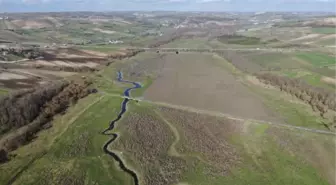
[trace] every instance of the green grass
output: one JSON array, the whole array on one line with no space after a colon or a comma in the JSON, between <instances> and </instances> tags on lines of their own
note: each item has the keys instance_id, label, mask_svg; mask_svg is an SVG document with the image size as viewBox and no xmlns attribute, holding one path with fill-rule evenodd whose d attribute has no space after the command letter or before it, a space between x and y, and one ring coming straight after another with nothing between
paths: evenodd
<instances>
[{"instance_id":1,"label":"green grass","mask_svg":"<svg viewBox=\"0 0 336 185\"><path fill-rule=\"evenodd\" d=\"M10 54L9 54L7 55L6 56L7 60L10 61L15 61L23 59L24 58L16 55Z\"/></svg>"},{"instance_id":2,"label":"green grass","mask_svg":"<svg viewBox=\"0 0 336 185\"><path fill-rule=\"evenodd\" d=\"M329 66L330 65L335 65L336 61L335 57L329 56L325 54L314 52L311 52L307 53L301 53L297 54L297 57L306 61L317 67Z\"/></svg>"},{"instance_id":3,"label":"green grass","mask_svg":"<svg viewBox=\"0 0 336 185\"><path fill-rule=\"evenodd\" d=\"M256 37L249 37L238 35L225 35L218 38L219 40L220 41L227 44L247 45L253 45L264 44L261 41L261 39Z\"/></svg>"},{"instance_id":4,"label":"green grass","mask_svg":"<svg viewBox=\"0 0 336 185\"><path fill-rule=\"evenodd\" d=\"M254 54L250 56L246 54L246 58L250 60L250 61L260 65L262 67L267 70L277 70L281 69L281 70L289 68L298 68L302 67L302 64L298 63L299 62L293 60L291 55L282 53L263 53L255 55Z\"/></svg>"},{"instance_id":5,"label":"green grass","mask_svg":"<svg viewBox=\"0 0 336 185\"><path fill-rule=\"evenodd\" d=\"M335 34L336 32L336 28L334 27L314 27L313 29L312 27L312 31L313 33L326 34Z\"/></svg>"},{"instance_id":6,"label":"green grass","mask_svg":"<svg viewBox=\"0 0 336 185\"><path fill-rule=\"evenodd\" d=\"M237 136L234 145L239 154L239 164L231 169L227 174L222 176L206 175L210 166L200 161L189 159L188 161L189 167L185 173L183 174L181 182L185 182L189 184L206 185L210 182L214 185L230 184L241 185L255 185L266 184L277 185L282 184L295 185L299 184L316 185L327 185L329 184L327 180L321 176L320 172L310 164L306 162L297 155L293 155L292 151L285 150L278 145L271 135L267 133L269 126L262 124L254 124L249 126L247 126L250 133Z\"/></svg>"},{"instance_id":7,"label":"green grass","mask_svg":"<svg viewBox=\"0 0 336 185\"><path fill-rule=\"evenodd\" d=\"M270 134L267 134L268 127L261 124L252 125L247 126L250 133L238 139L238 145L242 145L241 149L243 152L244 159L239 167L232 170L233 176L229 176L228 180L224 184L248 184L252 185L267 184L272 184L276 185L281 184L290 184L294 185L299 184L308 184L312 185L323 184L327 185L328 183L325 179L321 177L319 173L312 165L308 164L298 157L300 156L293 155L292 151L285 150L274 140Z\"/></svg>"},{"instance_id":8,"label":"green grass","mask_svg":"<svg viewBox=\"0 0 336 185\"><path fill-rule=\"evenodd\" d=\"M111 94L122 95L124 91L125 86L124 85L117 82L117 71L118 71L115 66L116 64L117 63L112 63L110 66L106 67L100 71L99 72L90 74L90 78L93 80L94 84L93 84L98 90L99 91L106 92Z\"/></svg>"},{"instance_id":9,"label":"green grass","mask_svg":"<svg viewBox=\"0 0 336 185\"><path fill-rule=\"evenodd\" d=\"M110 156L104 154L102 147L109 138L100 134L100 132L107 128L110 121L115 118L120 110L120 106L122 98L107 95L103 97L99 94L95 94L80 100L75 106L70 107L64 115L55 117L52 128L39 133L37 139L13 152L17 156L1 166L0 171L0 182L5 184L24 167L29 167L13 184L49 184L53 183L60 184L65 184L65 180L74 181L80 184L113 184L117 185L124 184L132 184L133 180L125 173L120 170ZM94 73L88 75L93 80L94 84L103 95L106 92L111 94L122 95L123 91L128 85L124 85L116 82L117 72L113 63L96 74ZM143 82L146 87L152 82L148 79ZM135 92L140 95L143 92Z\"/></svg>"},{"instance_id":10,"label":"green grass","mask_svg":"<svg viewBox=\"0 0 336 185\"><path fill-rule=\"evenodd\" d=\"M206 40L199 38L196 38L192 39L179 39L169 43L162 46L160 47L168 48L172 48L176 47L181 48L190 48L207 49L211 49L211 48L206 41Z\"/></svg>"},{"instance_id":11,"label":"green grass","mask_svg":"<svg viewBox=\"0 0 336 185\"><path fill-rule=\"evenodd\" d=\"M335 86L332 85L324 82L321 80L322 76L321 74L310 71L303 68L302 69L292 70L287 70L279 71L278 74L281 75L287 76L287 77L299 79L303 81L312 86L325 88L333 90L335 89Z\"/></svg>"},{"instance_id":12,"label":"green grass","mask_svg":"<svg viewBox=\"0 0 336 185\"><path fill-rule=\"evenodd\" d=\"M328 122L328 120L322 118L316 113L314 113L310 106L301 102L297 99L287 94L280 92L276 90L266 89L261 89L258 87L251 87L250 89L257 94L261 96L266 106L281 116L287 124L304 127L310 128L314 128L322 130L326 128L320 123L324 122Z\"/></svg>"},{"instance_id":13,"label":"green grass","mask_svg":"<svg viewBox=\"0 0 336 185\"><path fill-rule=\"evenodd\" d=\"M50 183L65 184L64 179L76 181L80 184L84 184L84 182L91 184L113 184L117 185L122 184L132 184L132 179L127 175L119 170L114 163L112 158L103 152L102 147L109 137L101 135L100 132L107 128L110 120L114 118L120 110L121 98L104 97L99 101L80 114L75 120L65 120L63 117L63 121L72 122L71 124L68 124L68 128L55 137L50 148L47 148L47 154L40 158L30 165L28 170L23 173L14 184L52 184ZM12 163L17 162L15 158ZM7 182L2 180L1 182Z\"/></svg>"},{"instance_id":14,"label":"green grass","mask_svg":"<svg viewBox=\"0 0 336 185\"><path fill-rule=\"evenodd\" d=\"M0 88L0 96L3 95L5 95L9 93L9 90Z\"/></svg>"},{"instance_id":15,"label":"green grass","mask_svg":"<svg viewBox=\"0 0 336 185\"><path fill-rule=\"evenodd\" d=\"M298 72L296 71L285 71L282 73L286 76L290 77L291 78L295 78L298 74Z\"/></svg>"},{"instance_id":16,"label":"green grass","mask_svg":"<svg viewBox=\"0 0 336 185\"><path fill-rule=\"evenodd\" d=\"M196 152L190 153L180 153L182 158L185 160L186 167L181 176L180 182L188 184L203 185L207 185L210 183L214 185L231 184L244 185L248 184L252 185L269 184L275 185L282 184L297 185L295 184L320 185L327 185L328 183L325 179L321 177L319 171L298 156L292 154L292 151L285 150L279 146L279 145L272 137L274 135L267 133L271 126L266 124L261 124L247 123L247 133L242 133L233 137L231 143L238 153L239 156L237 165L232 167L228 173L224 175L215 174L211 172L212 167L202 161L199 160L194 156L201 155ZM152 114L151 106L147 106L143 103L138 106L132 106L131 108L132 112L136 112L139 114L144 111L143 115ZM181 138L175 147L180 146L185 138L180 131L181 128L178 124L170 122L178 131ZM122 132L128 132L124 124L118 126L118 130ZM135 166L143 170L147 168L147 166L136 165L131 162ZM162 153L160 156L164 157L170 155L166 153ZM127 133L126 133L121 135L123 137L127 137ZM235 123L239 124L243 123Z\"/></svg>"},{"instance_id":17,"label":"green grass","mask_svg":"<svg viewBox=\"0 0 336 185\"><path fill-rule=\"evenodd\" d=\"M151 77L147 77L144 81L143 83L142 81L142 88L138 89L136 89L132 90L131 95L133 97L138 97L142 96L146 89L153 83L153 79Z\"/></svg>"}]
</instances>

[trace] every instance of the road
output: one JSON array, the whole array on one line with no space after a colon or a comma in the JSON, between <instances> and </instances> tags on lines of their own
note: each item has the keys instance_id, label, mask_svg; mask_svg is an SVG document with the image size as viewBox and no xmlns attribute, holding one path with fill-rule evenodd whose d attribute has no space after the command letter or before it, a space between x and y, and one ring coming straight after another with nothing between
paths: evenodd
<instances>
[{"instance_id":1,"label":"road","mask_svg":"<svg viewBox=\"0 0 336 185\"><path fill-rule=\"evenodd\" d=\"M146 51L155 52L159 51L160 52L177 52L175 51L184 52L209 52L209 53L225 51L261 51L280 52L287 52L306 51L312 51L311 49L295 48L290 49L280 48L223 48L219 49L193 48L126 48L129 50L142 50Z\"/></svg>"}]
</instances>

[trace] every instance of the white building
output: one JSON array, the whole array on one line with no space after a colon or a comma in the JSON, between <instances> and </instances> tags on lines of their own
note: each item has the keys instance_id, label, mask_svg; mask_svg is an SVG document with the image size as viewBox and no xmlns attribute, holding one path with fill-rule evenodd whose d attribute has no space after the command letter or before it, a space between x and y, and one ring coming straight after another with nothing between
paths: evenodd
<instances>
[{"instance_id":1,"label":"white building","mask_svg":"<svg viewBox=\"0 0 336 185\"><path fill-rule=\"evenodd\" d=\"M109 43L112 44L120 44L125 43L123 41L115 40L111 40L113 41L109 40Z\"/></svg>"}]
</instances>

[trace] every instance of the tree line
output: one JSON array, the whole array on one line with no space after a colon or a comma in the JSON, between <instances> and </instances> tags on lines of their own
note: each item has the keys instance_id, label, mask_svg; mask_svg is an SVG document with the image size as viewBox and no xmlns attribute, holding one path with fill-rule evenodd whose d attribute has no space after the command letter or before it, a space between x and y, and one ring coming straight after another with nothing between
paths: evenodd
<instances>
[{"instance_id":1,"label":"tree line","mask_svg":"<svg viewBox=\"0 0 336 185\"><path fill-rule=\"evenodd\" d=\"M307 103L312 107L314 111L319 111L322 118L327 113L329 109L336 111L336 97L335 93L326 89L315 87L308 84L301 80L297 79L293 79L285 76L281 76L269 73L263 73L261 74L257 74L257 78L267 84L270 84L277 87L282 91L284 91L298 98Z\"/></svg>"},{"instance_id":2,"label":"tree line","mask_svg":"<svg viewBox=\"0 0 336 185\"><path fill-rule=\"evenodd\" d=\"M87 87L92 83L88 81L78 82L57 81L45 86L41 86L31 89L18 91L8 95L0 100L1 107L0 108L0 135L4 135L0 140L0 163L8 160L7 153L14 150L20 146L28 142L34 138L36 133L48 125L54 116L66 110L70 104L74 103L79 99L87 96L89 93Z\"/></svg>"}]
</instances>

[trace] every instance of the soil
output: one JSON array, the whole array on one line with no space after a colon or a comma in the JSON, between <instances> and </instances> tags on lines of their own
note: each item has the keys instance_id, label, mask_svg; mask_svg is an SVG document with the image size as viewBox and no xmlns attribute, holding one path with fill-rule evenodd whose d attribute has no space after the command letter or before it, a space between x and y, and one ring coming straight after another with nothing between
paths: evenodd
<instances>
[{"instance_id":1,"label":"soil","mask_svg":"<svg viewBox=\"0 0 336 185\"><path fill-rule=\"evenodd\" d=\"M42 28L49 27L52 25L48 25L44 20L15 20L13 21L12 22L12 23L19 27L23 29L37 29Z\"/></svg>"},{"instance_id":2,"label":"soil","mask_svg":"<svg viewBox=\"0 0 336 185\"><path fill-rule=\"evenodd\" d=\"M98 63L90 62L73 62L65 60L55 60L51 61L43 60L35 60L37 61L32 61L26 62L23 64L21 65L32 66L40 65L43 66L60 66L77 67L82 67L86 66L87 67L94 68L98 66L99 65Z\"/></svg>"},{"instance_id":3,"label":"soil","mask_svg":"<svg viewBox=\"0 0 336 185\"><path fill-rule=\"evenodd\" d=\"M178 55L173 54L169 55L158 78L153 83L146 91L144 96L147 100L164 102L172 104L192 107L205 110L216 111L239 117L270 121L274 121L275 119L269 109L265 107L261 100L242 84L228 71L217 65L211 55L199 54L182 53Z\"/></svg>"},{"instance_id":4,"label":"soil","mask_svg":"<svg viewBox=\"0 0 336 185\"><path fill-rule=\"evenodd\" d=\"M321 78L321 81L325 82L329 84L334 85L336 86L336 79L334 78L324 76L324 77Z\"/></svg>"},{"instance_id":5,"label":"soil","mask_svg":"<svg viewBox=\"0 0 336 185\"><path fill-rule=\"evenodd\" d=\"M73 72L57 71L44 70L36 69L12 69L9 71L26 74L32 76L44 78L53 79L59 79L61 77L66 77L71 76L77 74Z\"/></svg>"},{"instance_id":6,"label":"soil","mask_svg":"<svg viewBox=\"0 0 336 185\"><path fill-rule=\"evenodd\" d=\"M28 77L26 76L13 73L7 72L0 72L0 80L4 80L17 79L27 79Z\"/></svg>"},{"instance_id":7,"label":"soil","mask_svg":"<svg viewBox=\"0 0 336 185\"><path fill-rule=\"evenodd\" d=\"M33 78L28 78L30 79L18 79L4 80L0 80L0 86L3 87L10 89L15 89L30 88L38 84L38 80Z\"/></svg>"},{"instance_id":8,"label":"soil","mask_svg":"<svg viewBox=\"0 0 336 185\"><path fill-rule=\"evenodd\" d=\"M97 31L103 33L109 34L113 34L117 32L114 31L101 29L99 28L95 28L92 30Z\"/></svg>"},{"instance_id":9,"label":"soil","mask_svg":"<svg viewBox=\"0 0 336 185\"><path fill-rule=\"evenodd\" d=\"M291 41L302 41L303 40L315 38L321 36L320 34L310 34L305 36L304 36L290 40Z\"/></svg>"}]
</instances>

